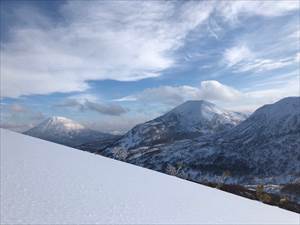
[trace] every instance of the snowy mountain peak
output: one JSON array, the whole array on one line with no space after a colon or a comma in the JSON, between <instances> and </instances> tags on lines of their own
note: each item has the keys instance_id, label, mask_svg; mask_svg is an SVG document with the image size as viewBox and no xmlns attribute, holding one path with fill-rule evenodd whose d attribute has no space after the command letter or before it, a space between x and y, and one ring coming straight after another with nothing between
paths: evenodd
<instances>
[{"instance_id":1,"label":"snowy mountain peak","mask_svg":"<svg viewBox=\"0 0 300 225\"><path fill-rule=\"evenodd\" d=\"M212 103L202 100L194 100L192 101L187 101L173 109L167 114L178 114L183 116L190 120L197 119L195 120L203 119L212 120L215 114L224 114L228 113L228 111L220 108L215 105Z\"/></svg>"},{"instance_id":2,"label":"snowy mountain peak","mask_svg":"<svg viewBox=\"0 0 300 225\"><path fill-rule=\"evenodd\" d=\"M202 100L190 100L192 101L187 101L178 106L174 108L171 112L177 112L184 113L194 111L192 112L198 113L206 109L212 109L217 107L212 103Z\"/></svg>"},{"instance_id":3,"label":"snowy mountain peak","mask_svg":"<svg viewBox=\"0 0 300 225\"><path fill-rule=\"evenodd\" d=\"M76 146L92 141L105 138L112 136L112 135L107 134L92 130L85 127L79 123L67 118L58 116L54 116L47 119L33 128L23 133L31 136L40 138L46 140L71 146Z\"/></svg>"},{"instance_id":4,"label":"snowy mountain peak","mask_svg":"<svg viewBox=\"0 0 300 225\"><path fill-rule=\"evenodd\" d=\"M42 128L45 127L46 129L57 128L65 129L70 130L79 130L84 129L86 128L82 125L70 119L64 117L58 116L55 116L51 117L46 120L39 125L38 126Z\"/></svg>"},{"instance_id":5,"label":"snowy mountain peak","mask_svg":"<svg viewBox=\"0 0 300 225\"><path fill-rule=\"evenodd\" d=\"M218 132L230 129L241 121L245 119L245 118L242 114L229 111L218 107L212 103L201 100L197 101L188 101L176 107L169 112L155 119L136 126L122 137L115 145L126 149L130 149L142 146L152 146L156 144L171 142L175 140L186 139L190 139L205 135L209 135Z\"/></svg>"},{"instance_id":6,"label":"snowy mountain peak","mask_svg":"<svg viewBox=\"0 0 300 225\"><path fill-rule=\"evenodd\" d=\"M222 126L224 129L223 125L228 125L232 126L236 125L246 118L246 116L240 113L233 112L219 107L212 103L202 100L197 100L195 101L188 101L183 103L172 110L168 113L159 118L163 119L161 120L167 121L171 118L176 117L176 118L181 126L186 129L198 130L206 127L210 130Z\"/></svg>"}]
</instances>

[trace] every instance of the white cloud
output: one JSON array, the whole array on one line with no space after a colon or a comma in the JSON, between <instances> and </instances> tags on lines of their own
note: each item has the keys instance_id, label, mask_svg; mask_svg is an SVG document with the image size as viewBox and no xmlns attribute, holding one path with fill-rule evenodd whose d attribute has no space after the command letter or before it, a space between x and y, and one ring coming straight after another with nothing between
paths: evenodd
<instances>
[{"instance_id":1,"label":"white cloud","mask_svg":"<svg viewBox=\"0 0 300 225\"><path fill-rule=\"evenodd\" d=\"M299 2L294 0L274 1L263 1L256 0L252 1L221 1L218 6L217 9L224 19L234 24L239 22L241 17L257 16L272 17L281 16L286 14L292 11L299 9Z\"/></svg>"},{"instance_id":2,"label":"white cloud","mask_svg":"<svg viewBox=\"0 0 300 225\"><path fill-rule=\"evenodd\" d=\"M298 40L300 37L300 30L297 30L293 32L289 35L289 38L296 39Z\"/></svg>"},{"instance_id":3,"label":"white cloud","mask_svg":"<svg viewBox=\"0 0 300 225\"><path fill-rule=\"evenodd\" d=\"M64 17L63 21L54 22L40 14L35 10L21 9L17 11L20 20L27 22L21 26L12 28L11 37L9 41L1 44L1 54L2 96L13 97L18 97L22 95L39 94L46 94L56 92L84 91L88 88L87 80L111 79L124 81L141 79L149 77L159 76L162 70L166 69L175 64L173 52L184 44L184 40L187 34L206 20L212 9L211 4L204 2L186 2L177 7L175 2L163 2L151 1L147 2L103 1L69 1L60 9Z\"/></svg>"},{"instance_id":4,"label":"white cloud","mask_svg":"<svg viewBox=\"0 0 300 225\"><path fill-rule=\"evenodd\" d=\"M240 92L215 80L201 81L200 87L194 87L185 85L181 86L163 86L156 88L149 88L135 95L130 96L126 96L120 99L116 99L115 101L140 101L150 103L160 103L168 105L175 106L185 101L190 100L198 100L202 99L216 101L234 101L240 97Z\"/></svg>"},{"instance_id":5,"label":"white cloud","mask_svg":"<svg viewBox=\"0 0 300 225\"><path fill-rule=\"evenodd\" d=\"M143 123L152 119L159 116L159 114L145 115L147 114L139 113L135 113L134 115L130 115L126 114L116 117L113 120L105 117L101 117L97 119L97 121L90 122L90 121L83 122L87 127L104 132L106 132L116 134L122 134L126 132L138 124Z\"/></svg>"},{"instance_id":6,"label":"white cloud","mask_svg":"<svg viewBox=\"0 0 300 225\"><path fill-rule=\"evenodd\" d=\"M295 60L291 58L288 58L284 59L275 60L271 59L259 59L249 60L243 64L239 65L236 69L236 71L241 72L253 71L260 72L278 69L281 68L291 65L295 62Z\"/></svg>"},{"instance_id":7,"label":"white cloud","mask_svg":"<svg viewBox=\"0 0 300 225\"><path fill-rule=\"evenodd\" d=\"M27 7L17 7L13 13L19 24L12 26L7 40L1 44L1 97L18 97L22 95L41 94L47 94L55 92L62 92L83 91L89 89L88 80L95 80L110 79L123 81L136 80L160 76L162 71L176 65L175 51L184 45L186 36L205 22L212 16L216 14L227 22L240 21L240 17L261 16L271 17L284 15L299 8L299 4L294 1L228 1L217 2L211 1L187 1L182 3L170 1L67 1L59 10L62 20L54 20L45 16L35 9ZM251 51L244 45L225 53L228 64L232 66L251 56ZM266 63L268 68L279 67L279 64ZM204 28L201 32L208 32Z\"/></svg>"},{"instance_id":8,"label":"white cloud","mask_svg":"<svg viewBox=\"0 0 300 225\"><path fill-rule=\"evenodd\" d=\"M234 107L237 110L253 110L265 104L268 104L273 103L285 97L294 96L299 96L300 94L299 83L300 81L298 76L295 76L289 79L284 79L279 82L277 81L275 87L272 87L272 79L268 88L266 88L255 90L249 91L244 93L243 101L239 102L239 104Z\"/></svg>"},{"instance_id":9,"label":"white cloud","mask_svg":"<svg viewBox=\"0 0 300 225\"><path fill-rule=\"evenodd\" d=\"M155 88L148 88L143 91L142 92L135 95L127 96L124 97L120 99L116 99L115 101L139 101L156 103L156 102L165 104L170 105L175 105L181 103L186 100L189 99L196 99L200 97L199 94L199 89L194 87L183 85L185 86L162 86Z\"/></svg>"},{"instance_id":10,"label":"white cloud","mask_svg":"<svg viewBox=\"0 0 300 225\"><path fill-rule=\"evenodd\" d=\"M74 100L78 102L83 104L85 101L96 102L101 101L98 96L92 94L84 93L82 94L78 94L69 96L67 99L68 100Z\"/></svg>"},{"instance_id":11,"label":"white cloud","mask_svg":"<svg viewBox=\"0 0 300 225\"><path fill-rule=\"evenodd\" d=\"M271 80L266 81L263 87L252 90L242 91L223 84L215 80L202 81L199 87L185 86L163 86L156 88L146 89L142 92L132 96L128 96L117 100L120 101L138 101L150 103L159 103L174 107L188 100L207 100L229 109L241 111L252 111L261 106L267 104L274 102L282 98L290 96L295 96L299 95L299 78L294 74L288 74L288 76L283 75L282 77L275 80L269 79Z\"/></svg>"},{"instance_id":12,"label":"white cloud","mask_svg":"<svg viewBox=\"0 0 300 225\"><path fill-rule=\"evenodd\" d=\"M237 100L241 97L242 93L235 89L226 85L222 84L219 82L215 80L209 80L207 81L202 81L200 87L200 94L201 98L208 100L212 100L225 101L233 101Z\"/></svg>"},{"instance_id":13,"label":"white cloud","mask_svg":"<svg viewBox=\"0 0 300 225\"><path fill-rule=\"evenodd\" d=\"M9 105L9 110L13 112L19 113L23 112L27 112L28 110L27 108L19 104L11 104L13 105Z\"/></svg>"},{"instance_id":14,"label":"white cloud","mask_svg":"<svg viewBox=\"0 0 300 225\"><path fill-rule=\"evenodd\" d=\"M5 97L18 97L22 95L39 94L46 94L56 92L84 91L89 88L87 81L92 80L110 79L126 81L160 76L162 71L177 64L174 51L184 45L186 36L202 24L215 13L228 21L238 20L242 16L246 17L259 15L268 17L284 15L299 8L298 4L294 1L279 1L275 2L263 1L224 1L220 2L208 1L189 1L183 2L161 1L69 1L58 10L63 19L56 20L46 17L34 8L26 8L17 7L14 12L19 24L11 27L9 39L1 44L1 72L2 78L1 95ZM244 47L233 52L228 52L227 60L233 65L249 55L248 49Z\"/></svg>"},{"instance_id":15,"label":"white cloud","mask_svg":"<svg viewBox=\"0 0 300 225\"><path fill-rule=\"evenodd\" d=\"M182 86L162 86L155 88L148 88L143 91L142 92L135 95L128 96L122 97L124 98L117 99L114 101L140 101L154 103L161 103L169 105L175 105L184 101L187 99L195 99L199 98L199 89L191 86L184 85Z\"/></svg>"},{"instance_id":16,"label":"white cloud","mask_svg":"<svg viewBox=\"0 0 300 225\"><path fill-rule=\"evenodd\" d=\"M300 63L300 52L298 52L295 57L295 62Z\"/></svg>"},{"instance_id":17,"label":"white cloud","mask_svg":"<svg viewBox=\"0 0 300 225\"><path fill-rule=\"evenodd\" d=\"M223 56L226 63L229 67L236 65L236 64L246 60L248 60L253 57L253 54L251 50L245 45L238 45L231 48L227 49L226 49Z\"/></svg>"},{"instance_id":18,"label":"white cloud","mask_svg":"<svg viewBox=\"0 0 300 225\"><path fill-rule=\"evenodd\" d=\"M101 114L113 116L119 116L128 112L128 110L121 106L121 105L113 103L94 102L87 99L80 99L78 100L70 98L65 101L61 103L55 104L54 107L73 108L78 109L78 110L83 112L88 110L97 112Z\"/></svg>"},{"instance_id":19,"label":"white cloud","mask_svg":"<svg viewBox=\"0 0 300 225\"><path fill-rule=\"evenodd\" d=\"M262 53L258 53L254 52L248 48L246 44L240 45L238 44L234 46L225 50L222 61L228 66L232 68L234 72L246 72L250 71L257 72L261 72L273 70L286 67L291 65L297 63L298 57L299 52L293 57L289 57L278 59L274 59L261 57Z\"/></svg>"},{"instance_id":20,"label":"white cloud","mask_svg":"<svg viewBox=\"0 0 300 225\"><path fill-rule=\"evenodd\" d=\"M0 127L3 128L13 130L19 132L23 132L31 128L39 123L46 118L45 117L45 116L42 112L36 111L32 108L26 105L13 103L15 104L9 104L1 105L0 110L1 111L0 118Z\"/></svg>"}]
</instances>

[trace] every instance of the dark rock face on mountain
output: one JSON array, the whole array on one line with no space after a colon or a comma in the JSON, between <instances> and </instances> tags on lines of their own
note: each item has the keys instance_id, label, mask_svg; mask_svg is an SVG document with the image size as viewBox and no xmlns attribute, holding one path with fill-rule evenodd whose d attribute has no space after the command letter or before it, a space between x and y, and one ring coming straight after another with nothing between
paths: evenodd
<instances>
[{"instance_id":1,"label":"dark rock face on mountain","mask_svg":"<svg viewBox=\"0 0 300 225\"><path fill-rule=\"evenodd\" d=\"M23 133L35 137L61 144L73 147L75 147L81 144L101 139L101 140L114 137L112 135L103 133L89 129L78 123L69 119L62 117L51 117L41 123L35 127Z\"/></svg>"}]
</instances>

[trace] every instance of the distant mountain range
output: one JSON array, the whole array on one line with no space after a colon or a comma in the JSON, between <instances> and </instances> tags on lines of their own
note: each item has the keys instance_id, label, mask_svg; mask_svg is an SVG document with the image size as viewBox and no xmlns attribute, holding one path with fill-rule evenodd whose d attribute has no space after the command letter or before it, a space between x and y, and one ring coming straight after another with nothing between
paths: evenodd
<instances>
[{"instance_id":1,"label":"distant mountain range","mask_svg":"<svg viewBox=\"0 0 300 225\"><path fill-rule=\"evenodd\" d=\"M26 134L106 156L123 160L141 166L168 173L171 167L180 176L198 182L219 182L226 172L227 182L251 184L262 183L286 183L293 182L300 178L300 97L288 97L270 105L266 105L258 109L248 118L244 114L223 109L207 101L188 101L178 106L169 112L153 120L136 126L121 137L102 133L88 129L77 123L68 119L60 117L52 117L24 134Z\"/></svg>"},{"instance_id":2,"label":"distant mountain range","mask_svg":"<svg viewBox=\"0 0 300 225\"><path fill-rule=\"evenodd\" d=\"M24 134L50 141L61 144L73 147L89 142L97 140L99 141L105 139L109 139L114 138L114 135L109 134L89 129L78 123L74 121L67 118L63 117L54 116L54 117L49 118L28 131L24 132Z\"/></svg>"},{"instance_id":3,"label":"distant mountain range","mask_svg":"<svg viewBox=\"0 0 300 225\"><path fill-rule=\"evenodd\" d=\"M273 104L264 106L255 111L250 117L233 128L209 135L205 135L194 139L187 139L176 141L171 143L148 146L128 150L127 161L137 165L160 171L165 172L170 165L178 169L180 167L181 172L188 179L199 182L219 182L225 172L229 173L227 182L235 183L254 184L261 183L271 183L280 184L294 182L300 179L300 97L290 97ZM103 152L109 155L107 150Z\"/></svg>"}]
</instances>

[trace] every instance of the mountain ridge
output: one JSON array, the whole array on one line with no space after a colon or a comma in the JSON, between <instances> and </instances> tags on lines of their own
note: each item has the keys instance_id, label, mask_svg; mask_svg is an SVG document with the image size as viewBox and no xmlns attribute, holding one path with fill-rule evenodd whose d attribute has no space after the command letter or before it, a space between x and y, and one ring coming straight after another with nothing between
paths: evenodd
<instances>
[{"instance_id":1,"label":"mountain ridge","mask_svg":"<svg viewBox=\"0 0 300 225\"><path fill-rule=\"evenodd\" d=\"M284 99L273 104L261 107L257 110L247 119L231 129L213 135L200 137L193 140L182 140L167 144L156 145L148 147L142 147L132 150L127 159L131 163L166 173L166 166L171 165L176 166L178 163L186 166L181 167L182 172L190 179L199 182L219 182L220 178L225 171L229 171L231 175L229 181L235 183L261 183L269 182L282 183L295 182L300 176L300 109L300 97ZM278 110L285 111L277 114L271 113ZM265 115L273 115L269 120L265 118ZM286 108L281 108L283 104Z\"/></svg>"}]
</instances>

